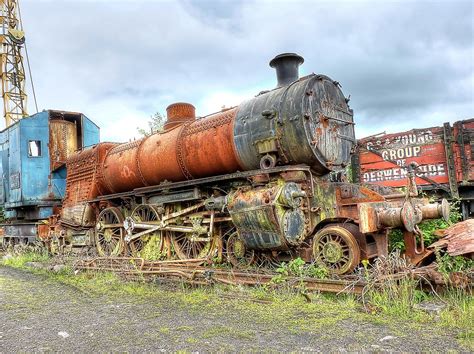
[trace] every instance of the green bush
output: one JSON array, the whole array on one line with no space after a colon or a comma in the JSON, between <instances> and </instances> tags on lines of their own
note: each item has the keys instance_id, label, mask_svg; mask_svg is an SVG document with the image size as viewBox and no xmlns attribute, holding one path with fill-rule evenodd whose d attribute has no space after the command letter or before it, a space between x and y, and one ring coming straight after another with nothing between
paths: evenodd
<instances>
[{"instance_id":1,"label":"green bush","mask_svg":"<svg viewBox=\"0 0 474 354\"><path fill-rule=\"evenodd\" d=\"M451 273L458 272L474 272L474 260L461 256L451 256L447 253L441 254L440 250L436 250L436 261L438 265L438 271L447 276Z\"/></svg>"}]
</instances>

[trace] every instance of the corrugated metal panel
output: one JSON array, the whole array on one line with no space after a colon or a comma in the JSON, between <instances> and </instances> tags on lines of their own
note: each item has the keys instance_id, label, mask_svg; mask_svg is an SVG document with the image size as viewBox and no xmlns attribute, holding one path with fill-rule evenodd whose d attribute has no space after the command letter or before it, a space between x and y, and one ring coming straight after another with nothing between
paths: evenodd
<instances>
[{"instance_id":1,"label":"corrugated metal panel","mask_svg":"<svg viewBox=\"0 0 474 354\"><path fill-rule=\"evenodd\" d=\"M6 177L8 179L9 187L9 196L6 205L7 207L9 203L21 202L22 198L21 187L20 183L21 181L21 165L20 138L20 124L15 124L8 132L9 138L9 159L8 163L9 167L9 170Z\"/></svg>"}]
</instances>

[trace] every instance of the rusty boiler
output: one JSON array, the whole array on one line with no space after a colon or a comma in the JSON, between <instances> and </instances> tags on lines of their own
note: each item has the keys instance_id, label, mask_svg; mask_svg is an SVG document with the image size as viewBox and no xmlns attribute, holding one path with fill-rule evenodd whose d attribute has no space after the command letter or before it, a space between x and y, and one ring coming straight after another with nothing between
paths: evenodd
<instances>
[{"instance_id":1,"label":"rusty boiler","mask_svg":"<svg viewBox=\"0 0 474 354\"><path fill-rule=\"evenodd\" d=\"M134 188L158 184L164 181L177 181L214 175L238 170L240 166L235 156L232 132L235 109L217 113L197 120L192 117L185 117L175 114L173 105L167 112L173 112L168 118L165 131L130 143L120 145L110 150L102 166L104 182L111 193L123 192ZM181 103L180 105L190 107L186 110L192 114L195 108L190 105Z\"/></svg>"}]
</instances>

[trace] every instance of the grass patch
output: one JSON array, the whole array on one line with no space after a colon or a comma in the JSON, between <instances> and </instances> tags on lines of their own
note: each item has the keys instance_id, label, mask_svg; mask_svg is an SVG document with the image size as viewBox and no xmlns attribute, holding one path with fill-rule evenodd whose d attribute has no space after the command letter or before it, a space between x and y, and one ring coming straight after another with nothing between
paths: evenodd
<instances>
[{"instance_id":1,"label":"grass patch","mask_svg":"<svg viewBox=\"0 0 474 354\"><path fill-rule=\"evenodd\" d=\"M50 258L47 253L29 252L25 252L27 253L22 253L14 256L5 258L2 260L2 264L13 267L18 268L24 268L22 269L28 268L24 265L29 262L47 262Z\"/></svg>"},{"instance_id":2,"label":"grass patch","mask_svg":"<svg viewBox=\"0 0 474 354\"><path fill-rule=\"evenodd\" d=\"M457 339L471 350L474 350L474 299L471 295L466 297L466 293L461 289L455 288L451 288L444 294L443 299L448 303L448 309L442 312L440 316L440 325L448 329L456 329L458 333L456 334Z\"/></svg>"}]
</instances>

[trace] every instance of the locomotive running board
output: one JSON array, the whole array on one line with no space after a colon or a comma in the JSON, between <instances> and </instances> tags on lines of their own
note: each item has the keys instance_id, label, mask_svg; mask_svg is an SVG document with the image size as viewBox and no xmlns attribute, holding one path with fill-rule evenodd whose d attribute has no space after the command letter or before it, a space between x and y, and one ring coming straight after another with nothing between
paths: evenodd
<instances>
[{"instance_id":1,"label":"locomotive running board","mask_svg":"<svg viewBox=\"0 0 474 354\"><path fill-rule=\"evenodd\" d=\"M165 190L176 189L206 184L219 181L227 181L235 179L245 179L257 175L273 174L278 173L294 171L301 171L310 175L310 179L312 182L312 175L310 167L306 165L296 165L290 166L277 167L269 169L261 169L215 176L176 182L163 182L159 185L137 188L131 191L127 192L106 195L98 197L87 202L96 202L113 199L135 196L143 196L147 194Z\"/></svg>"}]
</instances>

